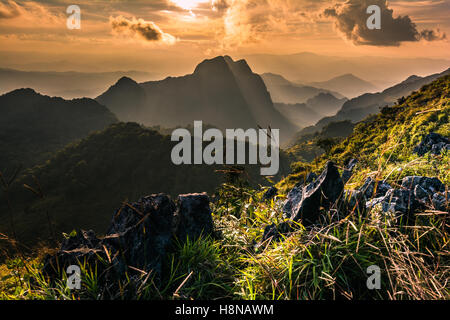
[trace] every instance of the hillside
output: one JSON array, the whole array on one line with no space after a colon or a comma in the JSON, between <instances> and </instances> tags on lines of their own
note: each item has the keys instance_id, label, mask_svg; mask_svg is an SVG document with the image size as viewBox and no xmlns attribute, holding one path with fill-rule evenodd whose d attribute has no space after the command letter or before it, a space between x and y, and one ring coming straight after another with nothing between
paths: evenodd
<instances>
[{"instance_id":1,"label":"hillside","mask_svg":"<svg viewBox=\"0 0 450 320\"><path fill-rule=\"evenodd\" d=\"M58 247L43 258L15 258L0 266L0 296L6 299L99 299L112 300L151 299L212 300L217 299L274 300L449 300L448 264L450 161L449 155L450 145L450 76L444 76L409 96L405 100L358 124L352 135L309 164L299 163L293 166L296 172L272 188L263 191L242 185L226 184L221 187L216 197L212 198L205 194L180 194L175 202L165 194L146 195L127 205L119 205L107 214L99 214L109 227L105 233L101 230L72 232ZM82 288L75 292L65 293L64 269L73 263L82 265ZM107 190L116 188L114 168L105 168L102 181L91 193L95 200ZM121 127L142 132L136 124L121 124L112 126L113 131ZM368 281L368 270L379 270L376 284ZM140 136L143 141L151 137L159 141L163 137L152 131ZM137 170L133 178L148 172ZM123 136L123 144L131 145L130 140ZM81 202L89 199L86 190ZM80 210L73 215L83 215L85 211ZM18 274L25 280L15 281ZM103 138L96 147L104 144Z\"/></svg>"},{"instance_id":2,"label":"hillside","mask_svg":"<svg viewBox=\"0 0 450 320\"><path fill-rule=\"evenodd\" d=\"M305 103L285 104L287 103L274 103L275 108L283 115L296 125L301 128L309 127L315 124L326 116L334 114L340 109L347 99L344 98L338 99L330 93L319 93L318 95L308 99Z\"/></svg>"},{"instance_id":3,"label":"hillside","mask_svg":"<svg viewBox=\"0 0 450 320\"><path fill-rule=\"evenodd\" d=\"M350 120L355 123L360 121L372 114L377 114L383 107L394 105L397 100L410 94L414 91L419 89L423 86L445 75L450 74L450 69L443 72L424 77L412 76L404 81L381 92L377 93L367 93L344 103L342 107L335 116L325 118L321 120L316 124L316 128L321 128L325 125L331 122L346 120Z\"/></svg>"},{"instance_id":4,"label":"hillside","mask_svg":"<svg viewBox=\"0 0 450 320\"><path fill-rule=\"evenodd\" d=\"M20 89L0 96L0 171L10 173L20 167L25 168L43 162L49 158L52 153L62 148L69 143L85 137L91 132L101 130L113 123L117 122L116 117L105 107L90 99L82 99L66 100L59 98L53 98L39 94L31 89Z\"/></svg>"},{"instance_id":5,"label":"hillside","mask_svg":"<svg viewBox=\"0 0 450 320\"><path fill-rule=\"evenodd\" d=\"M311 99L322 93L327 94L334 96L336 100L344 98L340 93L327 90L307 85L302 85L291 82L286 79L280 75L276 74L269 73L265 73L261 75L267 88L270 93L272 100L276 103L294 104L299 103L306 103L308 99ZM337 108L335 111L339 109Z\"/></svg>"},{"instance_id":6,"label":"hillside","mask_svg":"<svg viewBox=\"0 0 450 320\"><path fill-rule=\"evenodd\" d=\"M110 212L121 205L123 201L134 201L143 194L166 193L173 196L190 192L206 192L213 194L222 182L238 180L256 187L260 184L267 184L267 180L261 176L258 165L238 166L242 173L232 173L230 166L212 165L174 165L171 159L171 152L176 143L171 141L171 137L162 135L153 130L147 129L135 123L117 123L103 131L92 134L79 142L69 145L44 164L28 170L14 182L8 195L14 209L14 222L18 238L25 243L39 239L48 240L50 233L47 213L51 218L54 232L59 236L62 232L69 232L74 229L95 227L98 231L106 229ZM281 155L279 176L273 178L277 181L289 172L289 164L285 156ZM0 217L7 217L6 195L0 194ZM1 232L11 234L10 225L0 226ZM37 195L29 188L23 188L24 183L35 190L42 190L42 195Z\"/></svg>"},{"instance_id":7,"label":"hillside","mask_svg":"<svg viewBox=\"0 0 450 320\"><path fill-rule=\"evenodd\" d=\"M362 95L360 94L375 92L378 90L376 86L369 82L357 77L352 74L346 74L331 79L327 81L321 82L315 82L309 83L309 85L315 87L338 92L345 96L349 98L353 98Z\"/></svg>"},{"instance_id":8,"label":"hillside","mask_svg":"<svg viewBox=\"0 0 450 320\"><path fill-rule=\"evenodd\" d=\"M314 163L312 167L319 169L327 160L332 160L342 165L351 158L358 159L362 173L377 171L380 176L387 175L392 170L398 170L391 179L400 179L406 175L411 174L420 175L434 173L446 184L450 184L450 163L448 154L440 158L435 159L432 163L413 153L414 148L419 144L426 135L432 132L440 134L446 138L450 138L450 75L446 75L428 84L393 106L384 108L376 115L369 117L357 124L352 134L341 142L335 144L328 153L321 155ZM299 145L305 142L299 140ZM302 168L298 165L293 167ZM357 184L362 182L358 179Z\"/></svg>"},{"instance_id":9,"label":"hillside","mask_svg":"<svg viewBox=\"0 0 450 320\"><path fill-rule=\"evenodd\" d=\"M252 72L245 60L234 61L228 56L220 56L213 59L204 61L198 65L192 74L176 78L170 77L160 81L152 81L139 84L131 79L123 78L96 99L101 103L105 105L116 114L121 121L136 121L149 126L158 125L165 127L185 126L191 124L197 119L222 129L231 128L251 128L264 127L279 128L282 140L286 141L298 128L275 109L269 94L260 76Z\"/></svg>"}]
</instances>

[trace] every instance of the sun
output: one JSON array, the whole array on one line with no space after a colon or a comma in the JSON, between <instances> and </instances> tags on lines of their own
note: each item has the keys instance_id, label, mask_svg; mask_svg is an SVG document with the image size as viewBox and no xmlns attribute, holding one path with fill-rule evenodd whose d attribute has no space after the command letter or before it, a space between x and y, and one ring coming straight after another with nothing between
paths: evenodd
<instances>
[{"instance_id":1,"label":"sun","mask_svg":"<svg viewBox=\"0 0 450 320\"><path fill-rule=\"evenodd\" d=\"M204 3L210 2L210 0L170 0L177 6L187 10L191 10L197 7L199 4Z\"/></svg>"}]
</instances>

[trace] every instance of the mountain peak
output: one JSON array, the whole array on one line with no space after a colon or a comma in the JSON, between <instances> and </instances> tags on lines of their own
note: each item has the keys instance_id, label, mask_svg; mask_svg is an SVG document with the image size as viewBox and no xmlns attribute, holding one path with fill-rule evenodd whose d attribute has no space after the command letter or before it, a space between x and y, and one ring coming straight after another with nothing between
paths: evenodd
<instances>
[{"instance_id":1,"label":"mountain peak","mask_svg":"<svg viewBox=\"0 0 450 320\"><path fill-rule=\"evenodd\" d=\"M16 96L36 96L41 95L34 90L35 89L27 88L20 88L22 89L17 89L5 94L5 95Z\"/></svg>"},{"instance_id":2,"label":"mountain peak","mask_svg":"<svg viewBox=\"0 0 450 320\"><path fill-rule=\"evenodd\" d=\"M217 72L222 72L226 70L229 70L227 60L233 60L228 56L219 56L211 59L207 59L198 64L194 72L194 74L203 74L203 73L207 74Z\"/></svg>"},{"instance_id":3,"label":"mountain peak","mask_svg":"<svg viewBox=\"0 0 450 320\"><path fill-rule=\"evenodd\" d=\"M137 85L138 83L132 79L126 76L124 76L118 80L116 84L117 85Z\"/></svg>"}]
</instances>

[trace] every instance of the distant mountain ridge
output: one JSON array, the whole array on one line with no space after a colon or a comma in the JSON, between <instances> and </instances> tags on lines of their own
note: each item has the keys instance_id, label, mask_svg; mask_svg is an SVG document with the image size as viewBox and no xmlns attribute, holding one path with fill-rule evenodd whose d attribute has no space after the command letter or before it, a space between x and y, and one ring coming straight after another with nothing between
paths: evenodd
<instances>
[{"instance_id":1,"label":"distant mountain ridge","mask_svg":"<svg viewBox=\"0 0 450 320\"><path fill-rule=\"evenodd\" d=\"M31 89L20 89L0 96L0 171L5 172L5 170L11 171L22 165L23 169L43 162L49 158L52 153L62 148L69 143L85 137L91 132L101 130L118 120L108 109L94 100L85 98L81 99L67 100L42 95Z\"/></svg>"},{"instance_id":2,"label":"distant mountain ridge","mask_svg":"<svg viewBox=\"0 0 450 320\"><path fill-rule=\"evenodd\" d=\"M0 68L0 94L5 93L22 88L31 88L46 95L62 97L68 99L83 97L95 98L97 96L122 76L132 77L140 81L147 80L154 78L153 74L145 72L135 71L96 72L91 73L71 71L63 72L59 72L49 71L45 72L33 71L24 71L4 68Z\"/></svg>"},{"instance_id":3,"label":"distant mountain ridge","mask_svg":"<svg viewBox=\"0 0 450 320\"><path fill-rule=\"evenodd\" d=\"M323 82L313 82L308 84L314 87L325 89L338 92L343 95L349 98L353 98L365 93L377 92L378 88L376 86L369 82L357 77L352 74L346 74L339 76Z\"/></svg>"},{"instance_id":4,"label":"distant mountain ridge","mask_svg":"<svg viewBox=\"0 0 450 320\"><path fill-rule=\"evenodd\" d=\"M411 76L404 81L381 92L375 93L368 93L347 101L337 113L336 115L330 117L326 117L320 120L314 127L305 129L309 132L314 131L318 131L326 125L332 122L350 120L355 123L360 121L370 115L379 113L380 109L386 106L390 106L394 105L397 99L410 95L413 92L443 76L450 74L450 68L442 72L425 77Z\"/></svg>"},{"instance_id":5,"label":"distant mountain ridge","mask_svg":"<svg viewBox=\"0 0 450 320\"><path fill-rule=\"evenodd\" d=\"M245 129L261 127L279 129L281 137L285 139L293 135L298 128L275 109L269 93L261 77L253 72L245 60L234 61L228 56L221 56L204 61L197 66L192 74L180 77L169 77L163 80L138 83L128 78L123 78L96 99L101 103L105 105L117 115L122 121L136 121L149 126L156 125L167 127L185 126L191 124L196 120L201 120L205 123L216 126L221 129L232 128L241 128Z\"/></svg>"},{"instance_id":6,"label":"distant mountain ridge","mask_svg":"<svg viewBox=\"0 0 450 320\"><path fill-rule=\"evenodd\" d=\"M289 104L306 103L307 100L313 98L319 94L323 93L327 93L332 95L339 99L345 98L339 93L328 90L307 85L302 85L294 83L288 80L282 76L277 74L269 73L265 73L261 75L271 95L272 99L275 103L282 103Z\"/></svg>"},{"instance_id":7,"label":"distant mountain ridge","mask_svg":"<svg viewBox=\"0 0 450 320\"><path fill-rule=\"evenodd\" d=\"M369 56L340 56L324 55L307 52L301 52L299 53L285 55L267 54L253 54L243 56L252 67L254 71L261 74L269 72L280 74L295 82L300 83L318 82L345 74L349 73L373 83L380 87L386 87L392 83L397 83L412 74L424 75L429 74L436 73L450 66L450 59L412 58L401 58Z\"/></svg>"}]
</instances>

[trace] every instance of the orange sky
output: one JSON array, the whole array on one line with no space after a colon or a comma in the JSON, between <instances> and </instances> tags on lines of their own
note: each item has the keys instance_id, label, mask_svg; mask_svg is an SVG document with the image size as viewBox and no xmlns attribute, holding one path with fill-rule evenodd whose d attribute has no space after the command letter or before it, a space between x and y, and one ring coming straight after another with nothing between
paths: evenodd
<instances>
[{"instance_id":1,"label":"orange sky","mask_svg":"<svg viewBox=\"0 0 450 320\"><path fill-rule=\"evenodd\" d=\"M255 53L288 54L307 51L320 54L352 56L367 55L405 57L447 58L450 51L450 0L390 1L386 5L384 0L346 0L336 1L314 0L120 0L111 1L91 0L56 0L34 1L0 0L0 66L27 69L44 69L61 68L57 62L67 64L67 70L104 70L135 69L160 72L177 70L180 74L191 71L193 64L204 58L227 53L235 57ZM385 21L382 37L373 37L358 31L358 27L346 33L349 24L365 20L367 15L363 12L350 10L351 5L357 3L363 8L367 3L377 3L392 11L392 25ZM82 21L82 30L67 30L66 25L66 7L74 3L81 7ZM403 34L392 36L388 28L394 33L405 25L405 21L395 20L400 16L409 16L410 22L406 22L405 33L413 29L418 39L402 41ZM334 16L324 14L328 8L338 13ZM429 37L420 36L425 29Z\"/></svg>"}]
</instances>

